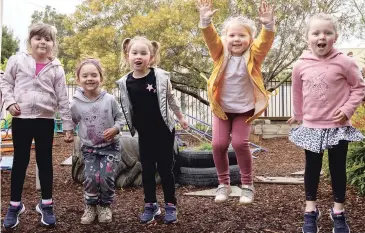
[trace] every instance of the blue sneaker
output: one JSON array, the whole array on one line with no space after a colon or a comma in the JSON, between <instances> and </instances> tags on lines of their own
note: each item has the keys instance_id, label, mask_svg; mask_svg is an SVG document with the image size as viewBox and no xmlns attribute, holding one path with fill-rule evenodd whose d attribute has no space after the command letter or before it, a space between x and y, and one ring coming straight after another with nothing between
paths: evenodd
<instances>
[{"instance_id":1,"label":"blue sneaker","mask_svg":"<svg viewBox=\"0 0 365 233\"><path fill-rule=\"evenodd\" d=\"M303 233L318 233L319 231L318 225L317 224L321 214L318 208L315 209L317 210L310 212L305 212L304 217L304 224L302 230Z\"/></svg>"},{"instance_id":2,"label":"blue sneaker","mask_svg":"<svg viewBox=\"0 0 365 233\"><path fill-rule=\"evenodd\" d=\"M167 203L165 206L165 213L164 222L167 224L176 223L177 221L177 210L175 205L171 203Z\"/></svg>"},{"instance_id":3,"label":"blue sneaker","mask_svg":"<svg viewBox=\"0 0 365 233\"><path fill-rule=\"evenodd\" d=\"M339 214L335 214L333 211L333 209L331 209L330 214L330 216L334 224L333 233L350 233L350 229L346 221L345 213L343 212L342 212Z\"/></svg>"},{"instance_id":4,"label":"blue sneaker","mask_svg":"<svg viewBox=\"0 0 365 233\"><path fill-rule=\"evenodd\" d=\"M36 207L36 211L41 215L41 223L47 226L51 226L55 225L56 221L56 219L53 210L53 203L51 204L42 204L41 202L39 203L38 203Z\"/></svg>"},{"instance_id":5,"label":"blue sneaker","mask_svg":"<svg viewBox=\"0 0 365 233\"><path fill-rule=\"evenodd\" d=\"M18 206L13 206L9 204L8 210L4 219L4 221L3 226L6 228L15 228L19 223L19 216L25 211L25 207L23 203L19 203L21 204Z\"/></svg>"},{"instance_id":6,"label":"blue sneaker","mask_svg":"<svg viewBox=\"0 0 365 233\"><path fill-rule=\"evenodd\" d=\"M161 211L157 203L146 203L144 209L144 211L140 218L141 223L150 223L155 220L155 216L159 216L161 213Z\"/></svg>"}]
</instances>

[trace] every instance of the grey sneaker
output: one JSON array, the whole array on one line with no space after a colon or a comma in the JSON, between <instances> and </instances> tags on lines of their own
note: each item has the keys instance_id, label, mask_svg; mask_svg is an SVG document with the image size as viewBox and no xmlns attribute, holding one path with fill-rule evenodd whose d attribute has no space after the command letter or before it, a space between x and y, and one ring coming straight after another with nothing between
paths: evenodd
<instances>
[{"instance_id":1,"label":"grey sneaker","mask_svg":"<svg viewBox=\"0 0 365 233\"><path fill-rule=\"evenodd\" d=\"M171 203L167 203L165 206L165 214L164 221L166 224L175 223L177 222L177 210L176 205L175 205Z\"/></svg>"},{"instance_id":2,"label":"grey sneaker","mask_svg":"<svg viewBox=\"0 0 365 233\"><path fill-rule=\"evenodd\" d=\"M98 205L97 207L97 211L98 219L99 223L107 223L112 221L112 211L110 207L111 206L102 206Z\"/></svg>"},{"instance_id":3,"label":"grey sneaker","mask_svg":"<svg viewBox=\"0 0 365 233\"><path fill-rule=\"evenodd\" d=\"M318 225L318 221L321 215L321 214L318 208L315 209L317 210L310 212L305 212L304 215L304 224L302 230L303 233L318 233L319 231Z\"/></svg>"},{"instance_id":4,"label":"grey sneaker","mask_svg":"<svg viewBox=\"0 0 365 233\"><path fill-rule=\"evenodd\" d=\"M9 204L9 205L3 224L5 228L15 228L19 223L19 216L25 211L25 207L23 203L19 203L21 204L18 206L13 206Z\"/></svg>"},{"instance_id":5,"label":"grey sneaker","mask_svg":"<svg viewBox=\"0 0 365 233\"><path fill-rule=\"evenodd\" d=\"M97 215L96 205L86 205L84 213L81 218L81 224L91 224L95 219Z\"/></svg>"},{"instance_id":6,"label":"grey sneaker","mask_svg":"<svg viewBox=\"0 0 365 233\"><path fill-rule=\"evenodd\" d=\"M350 229L348 225L346 219L344 211L339 214L335 214L333 211L333 209L331 209L330 216L334 224L333 231L331 232L336 233L350 233Z\"/></svg>"},{"instance_id":7,"label":"grey sneaker","mask_svg":"<svg viewBox=\"0 0 365 233\"><path fill-rule=\"evenodd\" d=\"M56 219L55 215L53 211L53 202L50 204L42 204L41 200L37 205L36 207L36 211L41 215L41 223L46 226L54 226L56 223Z\"/></svg>"},{"instance_id":8,"label":"grey sneaker","mask_svg":"<svg viewBox=\"0 0 365 233\"><path fill-rule=\"evenodd\" d=\"M155 217L161 215L161 211L157 203L146 203L144 207L144 211L140 218L140 222L146 224L146 223L150 223L154 221Z\"/></svg>"},{"instance_id":9,"label":"grey sneaker","mask_svg":"<svg viewBox=\"0 0 365 233\"><path fill-rule=\"evenodd\" d=\"M227 201L229 196L232 192L231 186L229 185L224 184L220 184L217 189L216 191L215 202L218 203L226 202Z\"/></svg>"},{"instance_id":10,"label":"grey sneaker","mask_svg":"<svg viewBox=\"0 0 365 233\"><path fill-rule=\"evenodd\" d=\"M254 198L254 186L252 185L243 185L242 184L241 189L242 187L241 196L239 200L239 203L242 204L249 204L253 202Z\"/></svg>"}]
</instances>

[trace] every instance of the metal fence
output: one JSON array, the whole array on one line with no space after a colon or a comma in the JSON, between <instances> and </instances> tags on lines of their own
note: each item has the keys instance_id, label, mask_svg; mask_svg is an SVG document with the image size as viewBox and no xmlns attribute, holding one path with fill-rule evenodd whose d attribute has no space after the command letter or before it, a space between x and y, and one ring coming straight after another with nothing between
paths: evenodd
<instances>
[{"instance_id":1,"label":"metal fence","mask_svg":"<svg viewBox=\"0 0 365 233\"><path fill-rule=\"evenodd\" d=\"M175 89L175 94L181 104L182 112L188 115L187 119L190 125L201 127L200 121L206 122L211 125L212 121L212 113L209 106L205 105L196 98L176 90ZM270 97L268 109L263 113L261 117L277 118L288 117L292 116L292 102L291 81L287 81L282 84L273 94L274 95ZM71 102L72 97L76 89L76 84L68 84L68 95ZM197 89L190 89L190 91L193 91L198 94L202 98L207 100L207 93L205 90ZM119 102L120 91L116 88L110 92L116 97ZM278 84L278 81L273 81L268 84L268 88L273 87Z\"/></svg>"},{"instance_id":2,"label":"metal fence","mask_svg":"<svg viewBox=\"0 0 365 233\"><path fill-rule=\"evenodd\" d=\"M199 128L204 127L200 121L206 122L211 125L212 123L212 113L209 106L204 104L194 97L175 90L175 94L181 103L182 110L185 114L189 116L187 119L190 125L193 125ZM282 84L277 90L274 95L270 97L268 109L263 113L261 117L277 118L286 117L290 117L292 114L292 102L291 85L291 81L287 81ZM68 85L67 91L70 101L71 101L78 85L72 83ZM203 98L207 100L207 92L204 90L198 89L200 90L192 90L194 91ZM116 88L110 92L116 97L119 102L120 91ZM268 87L272 87L279 83L274 81L269 83ZM4 119L7 113L4 108L1 115Z\"/></svg>"},{"instance_id":3,"label":"metal fence","mask_svg":"<svg viewBox=\"0 0 365 233\"><path fill-rule=\"evenodd\" d=\"M280 85L276 90L270 98L269 103L269 105L266 111L264 112L263 117L272 117L276 118L285 117L291 117L293 112L292 111L292 86L291 81L287 81ZM267 86L267 88L275 87L279 82L280 81L271 81Z\"/></svg>"}]
</instances>

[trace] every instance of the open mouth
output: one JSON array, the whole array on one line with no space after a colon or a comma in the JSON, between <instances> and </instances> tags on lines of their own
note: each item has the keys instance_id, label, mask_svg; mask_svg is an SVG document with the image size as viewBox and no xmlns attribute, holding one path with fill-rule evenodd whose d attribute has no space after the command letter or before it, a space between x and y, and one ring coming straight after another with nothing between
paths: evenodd
<instances>
[{"instance_id":1,"label":"open mouth","mask_svg":"<svg viewBox=\"0 0 365 233\"><path fill-rule=\"evenodd\" d=\"M326 43L319 43L316 45L320 48L325 48L326 47Z\"/></svg>"},{"instance_id":2,"label":"open mouth","mask_svg":"<svg viewBox=\"0 0 365 233\"><path fill-rule=\"evenodd\" d=\"M143 63L141 61L137 61L136 60L135 65L141 65Z\"/></svg>"}]
</instances>

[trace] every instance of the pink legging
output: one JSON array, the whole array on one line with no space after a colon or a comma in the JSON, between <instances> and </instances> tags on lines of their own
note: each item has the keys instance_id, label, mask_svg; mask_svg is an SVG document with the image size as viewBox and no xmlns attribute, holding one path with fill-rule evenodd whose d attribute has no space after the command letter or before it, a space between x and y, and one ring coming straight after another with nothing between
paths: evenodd
<instances>
[{"instance_id":1,"label":"pink legging","mask_svg":"<svg viewBox=\"0 0 365 233\"><path fill-rule=\"evenodd\" d=\"M213 118L213 129L212 127L213 135L213 157L214 161L217 171L218 176L219 184L230 184L229 169L229 163L227 151L229 146L230 140L230 132L231 134L232 142L232 146L236 154L238 164L240 169L241 179L241 184L252 184L252 156L250 151L249 142L249 137L251 128L250 124L245 122L249 116L246 114L228 114L228 120L223 120L214 115Z\"/></svg>"}]
</instances>

